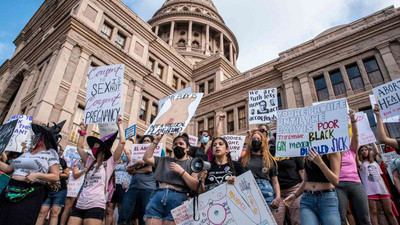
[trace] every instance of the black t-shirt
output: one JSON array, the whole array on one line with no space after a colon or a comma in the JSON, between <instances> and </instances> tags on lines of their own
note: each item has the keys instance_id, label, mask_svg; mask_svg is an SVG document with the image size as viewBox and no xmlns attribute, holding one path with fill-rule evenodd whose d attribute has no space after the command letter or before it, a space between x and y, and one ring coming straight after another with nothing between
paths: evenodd
<instances>
[{"instance_id":1,"label":"black t-shirt","mask_svg":"<svg viewBox=\"0 0 400 225\"><path fill-rule=\"evenodd\" d=\"M235 161L232 161L234 168L235 174L233 174L233 171L231 167L228 163L221 165L219 165L214 162L211 163L211 167L209 171L205 180L205 187L208 191L215 187L227 181L228 178L232 176L238 176L245 172L244 168L242 166L239 162Z\"/></svg>"},{"instance_id":2,"label":"black t-shirt","mask_svg":"<svg viewBox=\"0 0 400 225\"><path fill-rule=\"evenodd\" d=\"M278 178L281 190L284 190L292 187L302 182L301 175L300 177L299 170L304 170L304 159L301 157L295 157L293 158L274 158L277 162L278 166L278 171L279 173Z\"/></svg>"},{"instance_id":3,"label":"black t-shirt","mask_svg":"<svg viewBox=\"0 0 400 225\"><path fill-rule=\"evenodd\" d=\"M59 159L60 165L60 176L67 167L67 164L65 160L64 159L60 157ZM63 190L67 189L67 185L66 180L68 180L60 177L60 181L61 185L60 191Z\"/></svg>"},{"instance_id":4,"label":"black t-shirt","mask_svg":"<svg viewBox=\"0 0 400 225\"><path fill-rule=\"evenodd\" d=\"M271 180L271 177L276 176L277 176L278 173L275 162L271 161L272 167L273 168L269 169L264 166L263 159L263 155L251 154L250 159L245 169L251 171L255 179L262 179ZM241 163L241 158L239 160Z\"/></svg>"},{"instance_id":5,"label":"black t-shirt","mask_svg":"<svg viewBox=\"0 0 400 225\"><path fill-rule=\"evenodd\" d=\"M275 142L276 142L275 140L271 140L268 142L269 150L272 156L275 156L276 152L276 147Z\"/></svg>"},{"instance_id":6,"label":"black t-shirt","mask_svg":"<svg viewBox=\"0 0 400 225\"><path fill-rule=\"evenodd\" d=\"M198 157L205 161L208 161L208 158L206 154L205 155L205 150L199 147L195 146L191 146L189 151L188 154L190 156L193 158Z\"/></svg>"}]
</instances>

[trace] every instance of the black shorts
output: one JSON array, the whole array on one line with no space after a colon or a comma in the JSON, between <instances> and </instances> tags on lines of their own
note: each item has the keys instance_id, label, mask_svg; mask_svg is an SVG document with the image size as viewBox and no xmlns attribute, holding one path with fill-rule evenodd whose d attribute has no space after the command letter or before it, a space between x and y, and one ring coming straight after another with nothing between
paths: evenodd
<instances>
[{"instance_id":1,"label":"black shorts","mask_svg":"<svg viewBox=\"0 0 400 225\"><path fill-rule=\"evenodd\" d=\"M122 203L122 201L124 197L125 193L125 189L123 189L121 184L117 184L112 197L111 202L114 203Z\"/></svg>"},{"instance_id":2,"label":"black shorts","mask_svg":"<svg viewBox=\"0 0 400 225\"><path fill-rule=\"evenodd\" d=\"M70 216L73 217L77 217L83 219L98 219L102 221L104 218L105 213L105 209L101 208L93 208L85 210L79 209L75 207L72 212Z\"/></svg>"}]
</instances>

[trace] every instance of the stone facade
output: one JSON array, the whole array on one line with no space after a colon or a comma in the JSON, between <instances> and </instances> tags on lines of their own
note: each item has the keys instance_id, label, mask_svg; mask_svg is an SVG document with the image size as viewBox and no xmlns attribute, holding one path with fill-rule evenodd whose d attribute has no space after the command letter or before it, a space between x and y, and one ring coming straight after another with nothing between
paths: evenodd
<instances>
[{"instance_id":1,"label":"stone facade","mask_svg":"<svg viewBox=\"0 0 400 225\"><path fill-rule=\"evenodd\" d=\"M3 122L13 114L33 115L38 122L55 122L68 119L62 131L65 135L61 144L74 144L77 138L76 129L82 117L85 103L86 75L90 66L126 64L123 92L124 110L123 118L125 125L137 124L137 135L142 135L158 111L157 103L159 99L190 85L197 92L204 92L205 96L186 132L195 135L202 129L213 129L216 125L216 115L220 112L228 113L223 132L231 134L244 134L249 128L247 121L248 90L278 87L281 109L307 106L317 101L346 97L351 108L372 114L368 96L374 87L400 77L400 8L389 7L349 24L329 29L311 40L281 53L278 58L243 73L236 68L239 46L234 35L225 24L211 0L167 0L147 24L119 0L46 0L14 41L16 48L14 55L0 67L0 121ZM391 136L400 136L398 125L391 124L387 127ZM98 134L98 126L90 126L88 131ZM166 141L169 147L173 138L169 134Z\"/></svg>"}]
</instances>

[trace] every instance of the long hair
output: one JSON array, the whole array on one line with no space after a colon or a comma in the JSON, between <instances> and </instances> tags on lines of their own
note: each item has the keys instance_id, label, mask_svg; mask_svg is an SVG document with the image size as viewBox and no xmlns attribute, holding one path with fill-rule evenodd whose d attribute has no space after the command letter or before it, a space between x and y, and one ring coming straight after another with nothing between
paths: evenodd
<instances>
[{"instance_id":1,"label":"long hair","mask_svg":"<svg viewBox=\"0 0 400 225\"><path fill-rule=\"evenodd\" d=\"M261 151L263 158L263 163L265 167L269 170L273 168L273 164L271 163L275 163L275 167L277 164L275 160L271 154L269 150L269 148L266 137L260 132L258 131L254 131L249 137L247 143L247 147L244 155L241 160L242 165L245 167L248 165L252 152L252 137L256 134L258 134L261 138Z\"/></svg>"},{"instance_id":2,"label":"long hair","mask_svg":"<svg viewBox=\"0 0 400 225\"><path fill-rule=\"evenodd\" d=\"M374 157L372 153L371 152L371 147L368 145L362 145L364 146L360 146L358 149L357 155L359 160L362 162L363 162L363 158L361 152L361 148L367 148L368 152L367 162L368 160L371 163L375 162L374 161Z\"/></svg>"},{"instance_id":3,"label":"long hair","mask_svg":"<svg viewBox=\"0 0 400 225\"><path fill-rule=\"evenodd\" d=\"M228 143L227 142L224 138L220 137L216 137L218 138L214 138L211 144L211 148L213 148L214 143L216 140L220 140L224 142L225 146L228 151L227 155L226 153L227 160L233 174L233 176L236 176L235 168L231 156L229 149ZM214 154L212 156L212 161L210 162L215 163L216 163L215 158L216 158Z\"/></svg>"}]
</instances>

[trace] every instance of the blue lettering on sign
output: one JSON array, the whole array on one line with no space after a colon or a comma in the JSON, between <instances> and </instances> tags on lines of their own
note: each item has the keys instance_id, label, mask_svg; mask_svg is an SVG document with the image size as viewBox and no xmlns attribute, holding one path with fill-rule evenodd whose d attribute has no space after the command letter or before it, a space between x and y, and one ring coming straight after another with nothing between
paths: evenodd
<instances>
[{"instance_id":1,"label":"blue lettering on sign","mask_svg":"<svg viewBox=\"0 0 400 225\"><path fill-rule=\"evenodd\" d=\"M313 147L318 153L319 154L327 154L329 151L329 147L326 145L322 145L320 146L313 146ZM310 148L300 148L300 155L303 156L307 156L308 154L308 149Z\"/></svg>"},{"instance_id":2,"label":"blue lettering on sign","mask_svg":"<svg viewBox=\"0 0 400 225\"><path fill-rule=\"evenodd\" d=\"M348 137L341 137L339 138L333 138L332 141L332 146L331 148L332 152L337 152L344 151L349 149L347 145L346 146L347 138Z\"/></svg>"}]
</instances>

